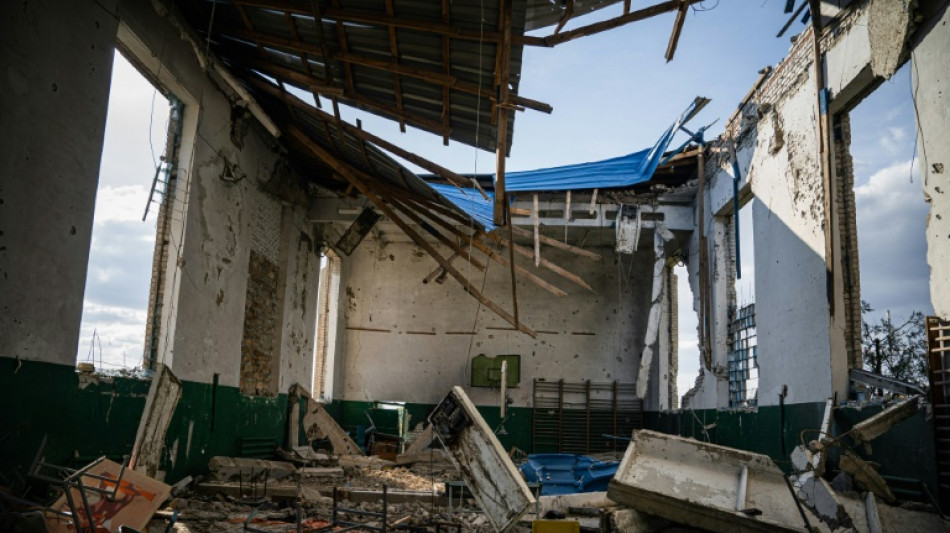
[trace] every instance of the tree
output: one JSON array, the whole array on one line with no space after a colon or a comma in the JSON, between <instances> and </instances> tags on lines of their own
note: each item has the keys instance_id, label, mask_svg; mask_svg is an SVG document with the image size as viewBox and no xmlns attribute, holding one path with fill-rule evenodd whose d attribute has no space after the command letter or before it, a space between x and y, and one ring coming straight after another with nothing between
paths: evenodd
<instances>
[{"instance_id":1,"label":"tree","mask_svg":"<svg viewBox=\"0 0 950 533\"><path fill-rule=\"evenodd\" d=\"M914 310L905 321L895 325L891 318L889 311L875 322L868 322L868 314L873 310L868 302L861 300L862 322L862 346L865 368L872 372L915 384L925 389L929 386L925 318L922 312Z\"/></svg>"}]
</instances>

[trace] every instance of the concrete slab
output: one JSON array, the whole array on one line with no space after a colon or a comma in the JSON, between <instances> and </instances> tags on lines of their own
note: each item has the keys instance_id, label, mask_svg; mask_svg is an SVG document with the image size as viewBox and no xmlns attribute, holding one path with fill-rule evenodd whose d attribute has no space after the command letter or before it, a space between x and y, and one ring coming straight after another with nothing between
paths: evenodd
<instances>
[{"instance_id":1,"label":"concrete slab","mask_svg":"<svg viewBox=\"0 0 950 533\"><path fill-rule=\"evenodd\" d=\"M610 499L646 513L711 531L730 532L747 532L804 531L804 523L782 473L769 457L757 454L650 431L636 431L607 494ZM745 490L740 490L740 477L744 469L747 473ZM756 510L757 516L741 512L736 509ZM816 525L819 521L810 515L811 524ZM738 501L741 492L745 493L744 501Z\"/></svg>"},{"instance_id":2,"label":"concrete slab","mask_svg":"<svg viewBox=\"0 0 950 533\"><path fill-rule=\"evenodd\" d=\"M270 461L258 459L215 456L209 462L209 480L224 482L263 482L264 479L276 481L290 477L296 472L296 468L292 463L279 461Z\"/></svg>"}]
</instances>

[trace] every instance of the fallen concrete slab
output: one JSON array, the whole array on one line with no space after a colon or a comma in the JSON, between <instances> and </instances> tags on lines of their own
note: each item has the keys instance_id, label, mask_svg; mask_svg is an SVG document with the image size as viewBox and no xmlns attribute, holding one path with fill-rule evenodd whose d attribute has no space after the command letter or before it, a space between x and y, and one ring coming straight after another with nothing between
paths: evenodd
<instances>
[{"instance_id":1,"label":"fallen concrete slab","mask_svg":"<svg viewBox=\"0 0 950 533\"><path fill-rule=\"evenodd\" d=\"M643 512L676 522L719 532L788 532L805 530L804 520L783 475L770 458L766 456L651 431L640 430L635 432L615 477L610 483L607 495L612 500ZM813 526L820 522L804 509Z\"/></svg>"},{"instance_id":2,"label":"fallen concrete slab","mask_svg":"<svg viewBox=\"0 0 950 533\"><path fill-rule=\"evenodd\" d=\"M296 472L296 468L292 463L279 461L271 461L259 459L226 457L222 456L214 456L209 462L209 480L223 482L261 482L265 479L272 481L278 481L290 477Z\"/></svg>"},{"instance_id":3,"label":"fallen concrete slab","mask_svg":"<svg viewBox=\"0 0 950 533\"><path fill-rule=\"evenodd\" d=\"M165 364L158 363L146 400L146 404L138 428L129 465L135 470L147 476L155 478L164 478L163 473L159 473L159 467L165 447L165 439L168 428L182 394L182 384Z\"/></svg>"},{"instance_id":4,"label":"fallen concrete slab","mask_svg":"<svg viewBox=\"0 0 950 533\"><path fill-rule=\"evenodd\" d=\"M428 418L435 433L496 531L501 532L516 524L523 514L533 508L536 502L527 485L496 437L461 387L455 386Z\"/></svg>"},{"instance_id":5,"label":"fallen concrete slab","mask_svg":"<svg viewBox=\"0 0 950 533\"><path fill-rule=\"evenodd\" d=\"M854 480L866 489L885 500L888 504L895 504L896 498L888 486L886 482L871 465L850 451L845 451L839 459L839 468L843 471L853 476Z\"/></svg>"},{"instance_id":6,"label":"fallen concrete slab","mask_svg":"<svg viewBox=\"0 0 950 533\"><path fill-rule=\"evenodd\" d=\"M920 397L915 396L891 406L877 414L855 425L848 433L857 444L868 442L889 431L893 426L910 417L917 411Z\"/></svg>"},{"instance_id":7,"label":"fallen concrete slab","mask_svg":"<svg viewBox=\"0 0 950 533\"><path fill-rule=\"evenodd\" d=\"M299 384L295 384L290 390L289 397L290 411L288 419L288 441L292 447L297 447L299 443L299 432L298 421L300 421L301 401L304 405L302 424L308 445L312 440L328 439L333 449L333 453L338 455L361 454L362 451L355 441L347 434L325 410L319 402L315 401L307 390Z\"/></svg>"}]
</instances>

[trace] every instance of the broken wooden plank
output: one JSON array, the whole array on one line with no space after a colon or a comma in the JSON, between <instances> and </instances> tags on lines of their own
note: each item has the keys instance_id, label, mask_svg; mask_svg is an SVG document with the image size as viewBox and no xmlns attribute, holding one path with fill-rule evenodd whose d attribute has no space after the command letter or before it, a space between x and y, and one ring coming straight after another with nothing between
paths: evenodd
<instances>
[{"instance_id":1,"label":"broken wooden plank","mask_svg":"<svg viewBox=\"0 0 950 533\"><path fill-rule=\"evenodd\" d=\"M349 467L364 468L374 470L380 470L396 466L396 462L383 459L378 456L350 455L341 455L338 459L338 465L345 468Z\"/></svg>"},{"instance_id":2,"label":"broken wooden plank","mask_svg":"<svg viewBox=\"0 0 950 533\"><path fill-rule=\"evenodd\" d=\"M160 464L165 446L165 439L168 428L182 393L181 383L170 369L162 363L156 363L156 371L153 377L142 416L139 425L129 464L135 470L150 477L157 477Z\"/></svg>"},{"instance_id":3,"label":"broken wooden plank","mask_svg":"<svg viewBox=\"0 0 950 533\"><path fill-rule=\"evenodd\" d=\"M688 2L682 1L678 10L665 56L666 61L669 62L673 59L678 43L688 10L689 6Z\"/></svg>"},{"instance_id":4,"label":"broken wooden plank","mask_svg":"<svg viewBox=\"0 0 950 533\"><path fill-rule=\"evenodd\" d=\"M536 501L528 487L495 435L461 387L455 386L428 418L435 433L494 528L499 532L505 531L518 522L521 516L535 506Z\"/></svg>"},{"instance_id":5,"label":"broken wooden plank","mask_svg":"<svg viewBox=\"0 0 950 533\"><path fill-rule=\"evenodd\" d=\"M300 129L294 127L289 130L290 135L296 138L316 156L332 167L349 181L365 196L373 203L419 246L431 256L454 278L461 284L466 291L499 316L522 332L536 339L537 334L534 330L516 321L513 316L482 294L474 285L459 272L444 258L422 237L404 221L358 177L356 172L310 138Z\"/></svg>"},{"instance_id":6,"label":"broken wooden plank","mask_svg":"<svg viewBox=\"0 0 950 533\"><path fill-rule=\"evenodd\" d=\"M578 285L592 292L596 293L591 286L578 276L544 258L540 258L540 265L545 268ZM525 257L533 259L533 253L530 251L516 244L512 244L509 239L499 236L493 232L485 234L497 242L505 246L511 246L514 252Z\"/></svg>"},{"instance_id":7,"label":"broken wooden plank","mask_svg":"<svg viewBox=\"0 0 950 533\"><path fill-rule=\"evenodd\" d=\"M896 498L881 475L868 463L850 451L845 451L839 458L839 468L853 477L855 481L864 486L867 490L880 497L890 504L895 504Z\"/></svg>"},{"instance_id":8,"label":"broken wooden plank","mask_svg":"<svg viewBox=\"0 0 950 533\"><path fill-rule=\"evenodd\" d=\"M570 245L556 239L551 238L544 235L539 235L538 237L541 243L591 259L597 261L602 260L602 256L594 252ZM512 230L514 234L525 237L531 237L532 233L521 228L516 227Z\"/></svg>"},{"instance_id":9,"label":"broken wooden plank","mask_svg":"<svg viewBox=\"0 0 950 533\"><path fill-rule=\"evenodd\" d=\"M403 454L416 454L425 451L435 439L431 424L422 430L422 431L409 445Z\"/></svg>"}]
</instances>

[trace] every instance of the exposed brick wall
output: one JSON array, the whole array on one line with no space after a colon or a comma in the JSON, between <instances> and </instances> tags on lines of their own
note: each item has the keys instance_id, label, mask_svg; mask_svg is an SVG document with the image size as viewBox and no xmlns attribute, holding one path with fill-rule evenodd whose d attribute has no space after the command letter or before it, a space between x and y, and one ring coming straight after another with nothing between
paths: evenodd
<instances>
[{"instance_id":1,"label":"exposed brick wall","mask_svg":"<svg viewBox=\"0 0 950 533\"><path fill-rule=\"evenodd\" d=\"M267 259L264 255L252 250L250 254L245 312L241 350L241 365L240 386L242 393L250 395L272 396L276 394L277 382L275 359L279 354L277 350L280 330L279 317L279 268L275 263Z\"/></svg>"},{"instance_id":2,"label":"exposed brick wall","mask_svg":"<svg viewBox=\"0 0 950 533\"><path fill-rule=\"evenodd\" d=\"M834 127L835 180L835 208L838 224L841 255L841 262L845 318L845 337L849 368L862 368L860 278L854 185L853 159L849 150L851 141L850 116L845 113L837 115Z\"/></svg>"},{"instance_id":3,"label":"exposed brick wall","mask_svg":"<svg viewBox=\"0 0 950 533\"><path fill-rule=\"evenodd\" d=\"M265 193L259 191L255 191L251 202L252 210L250 226L251 248L273 263L279 264L282 206L280 202Z\"/></svg>"},{"instance_id":4,"label":"exposed brick wall","mask_svg":"<svg viewBox=\"0 0 950 533\"><path fill-rule=\"evenodd\" d=\"M170 113L165 153L169 155L173 170L169 175L162 200L157 212L156 237L153 254L150 288L147 309L147 316L142 367L147 368L153 367L153 361L159 359L157 352L162 329L163 304L166 285L166 268L168 264L171 235L171 225L177 187L178 161L180 145L181 110Z\"/></svg>"}]
</instances>

